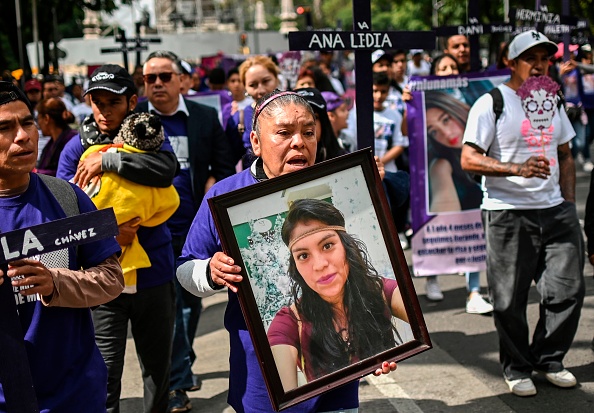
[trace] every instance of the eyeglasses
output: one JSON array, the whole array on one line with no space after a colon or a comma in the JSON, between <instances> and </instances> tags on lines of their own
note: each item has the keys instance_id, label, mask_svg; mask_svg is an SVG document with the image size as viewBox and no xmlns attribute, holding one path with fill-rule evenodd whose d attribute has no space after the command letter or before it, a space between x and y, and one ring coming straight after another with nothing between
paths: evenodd
<instances>
[{"instance_id":1,"label":"eyeglasses","mask_svg":"<svg viewBox=\"0 0 594 413\"><path fill-rule=\"evenodd\" d=\"M164 83L171 81L173 75L178 75L178 73L170 72L161 72L163 73L153 74L147 74L143 75L143 81L149 84L153 84L157 81L157 77Z\"/></svg>"}]
</instances>

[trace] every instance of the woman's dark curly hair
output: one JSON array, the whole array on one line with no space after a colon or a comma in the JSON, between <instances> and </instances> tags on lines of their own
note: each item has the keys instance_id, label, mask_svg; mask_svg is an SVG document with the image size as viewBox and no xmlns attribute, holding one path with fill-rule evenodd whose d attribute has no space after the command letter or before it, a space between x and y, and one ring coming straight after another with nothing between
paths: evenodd
<instances>
[{"instance_id":1,"label":"woman's dark curly hair","mask_svg":"<svg viewBox=\"0 0 594 413\"><path fill-rule=\"evenodd\" d=\"M353 356L360 360L367 358L393 347L395 343L394 333L395 329L391 322L391 312L383 292L383 281L369 260L365 245L344 231L337 231L346 252L346 257L349 267L349 274L345 285L343 298L344 308L349 323L348 332L350 350L340 333L335 331L333 307L308 286L297 269L294 257L290 256L288 273L292 280L292 295L298 311L303 320L312 323L310 348L311 366L306 367L315 378L349 365ZM282 228L282 238L284 243L288 245L293 229L300 223L316 220L328 225L344 226L345 221L341 212L328 202L314 199L302 199L294 202L291 206Z\"/></svg>"}]
</instances>

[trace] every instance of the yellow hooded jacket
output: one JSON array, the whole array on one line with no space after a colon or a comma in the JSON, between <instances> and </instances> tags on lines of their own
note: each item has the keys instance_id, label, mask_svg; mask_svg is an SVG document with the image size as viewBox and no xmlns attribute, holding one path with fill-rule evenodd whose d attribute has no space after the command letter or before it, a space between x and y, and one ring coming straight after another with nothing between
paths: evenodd
<instances>
[{"instance_id":1,"label":"yellow hooded jacket","mask_svg":"<svg viewBox=\"0 0 594 413\"><path fill-rule=\"evenodd\" d=\"M180 203L179 195L173 185L166 188L151 187L138 184L124 178L114 172L105 172L83 189L91 198L98 209L113 207L118 225L139 217L141 226L152 227L159 225L167 221L177 209ZM136 293L137 269L150 267L151 263L148 256L140 244L137 235L129 246L123 246L120 261L125 281L125 293ZM81 156L81 160L85 159L89 154L97 152L116 151L131 153L147 153L126 144L102 144L89 147Z\"/></svg>"}]
</instances>

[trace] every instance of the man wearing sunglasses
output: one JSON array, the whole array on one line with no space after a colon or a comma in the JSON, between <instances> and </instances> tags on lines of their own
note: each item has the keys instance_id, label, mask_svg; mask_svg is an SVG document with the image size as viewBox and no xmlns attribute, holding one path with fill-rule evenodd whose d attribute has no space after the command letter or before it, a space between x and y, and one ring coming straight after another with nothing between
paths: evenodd
<instances>
[{"instance_id":1,"label":"man wearing sunglasses","mask_svg":"<svg viewBox=\"0 0 594 413\"><path fill-rule=\"evenodd\" d=\"M160 116L165 134L169 140L180 164L180 172L173 182L180 196L180 206L168 222L172 235L175 256L179 257L191 224L206 191L215 182L232 175L235 171L228 141L220 123L216 110L184 98L181 94L181 73L180 60L174 53L167 51L156 51L149 55L143 67L143 76L145 84L145 91L148 101L142 102L137 106L137 112L151 112ZM195 357L192 346L202 306L201 299L190 294L176 280L177 308L173 345L170 389L169 412L175 413L188 411L192 408L186 391L198 390L201 386L196 377L192 375L191 367Z\"/></svg>"}]
</instances>

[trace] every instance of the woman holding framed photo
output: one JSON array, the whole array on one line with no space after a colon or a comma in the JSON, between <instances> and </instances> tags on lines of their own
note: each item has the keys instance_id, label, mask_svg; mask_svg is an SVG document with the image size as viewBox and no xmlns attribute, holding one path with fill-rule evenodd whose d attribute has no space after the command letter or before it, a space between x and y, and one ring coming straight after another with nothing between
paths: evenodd
<instances>
[{"instance_id":1,"label":"woman holding framed photo","mask_svg":"<svg viewBox=\"0 0 594 413\"><path fill-rule=\"evenodd\" d=\"M237 413L273 411L256 352L241 311L237 293L242 284L241 269L231 257L222 252L221 242L208 203L210 198L309 167L314 164L317 147L314 112L305 99L293 92L282 92L277 90L260 98L254 110L250 142L256 159L249 168L215 184L205 196L190 229L187 239L178 262L177 276L182 286L195 295L206 297L225 287L229 287L229 299L225 314L225 326L230 336L230 368L228 402ZM358 408L358 382L352 382L318 397L304 401L287 410L291 412L326 412L341 411L356 412ZM376 369L375 374L388 373L396 369L396 362L384 362Z\"/></svg>"}]
</instances>

